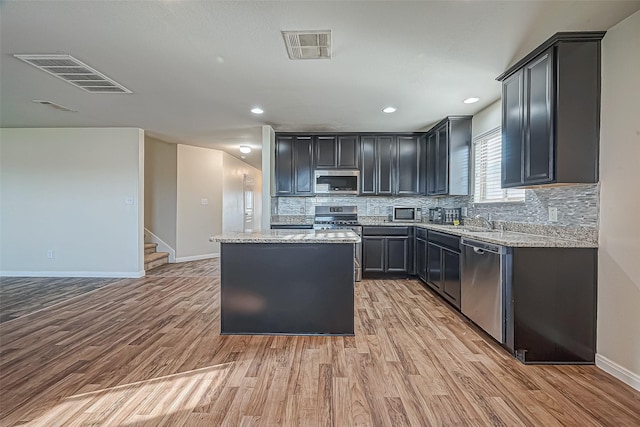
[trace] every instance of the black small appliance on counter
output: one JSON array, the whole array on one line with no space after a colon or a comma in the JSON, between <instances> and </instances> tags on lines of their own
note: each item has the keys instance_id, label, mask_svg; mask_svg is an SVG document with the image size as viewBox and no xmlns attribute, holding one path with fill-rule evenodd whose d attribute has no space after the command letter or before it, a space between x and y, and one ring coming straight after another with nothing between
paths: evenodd
<instances>
[{"instance_id":1,"label":"black small appliance on counter","mask_svg":"<svg viewBox=\"0 0 640 427\"><path fill-rule=\"evenodd\" d=\"M449 208L440 207L436 208L429 208L429 217L428 215L429 222L437 224L454 224L454 221L461 221L462 217L461 208Z\"/></svg>"}]
</instances>

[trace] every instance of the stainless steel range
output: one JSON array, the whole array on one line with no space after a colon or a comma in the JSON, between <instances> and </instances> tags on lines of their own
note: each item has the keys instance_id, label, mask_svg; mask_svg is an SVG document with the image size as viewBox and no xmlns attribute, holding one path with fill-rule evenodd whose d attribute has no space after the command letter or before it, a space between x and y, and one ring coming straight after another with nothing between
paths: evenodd
<instances>
[{"instance_id":1,"label":"stainless steel range","mask_svg":"<svg viewBox=\"0 0 640 427\"><path fill-rule=\"evenodd\" d=\"M357 206L316 206L315 209L314 223L313 228L316 230L330 230L349 229L355 232L358 236L362 236L362 226L358 221ZM355 268L355 281L360 281L362 276L361 259L362 261L362 243L355 244L355 258L354 262Z\"/></svg>"}]
</instances>

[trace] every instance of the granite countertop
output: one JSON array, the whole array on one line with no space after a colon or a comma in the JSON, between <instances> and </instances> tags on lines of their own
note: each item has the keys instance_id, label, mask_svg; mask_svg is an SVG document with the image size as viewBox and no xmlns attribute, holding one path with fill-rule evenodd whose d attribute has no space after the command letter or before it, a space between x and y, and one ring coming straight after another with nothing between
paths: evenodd
<instances>
[{"instance_id":1,"label":"granite countertop","mask_svg":"<svg viewBox=\"0 0 640 427\"><path fill-rule=\"evenodd\" d=\"M363 226L414 226L429 230L439 231L450 234L484 242L511 247L538 247L561 248L598 248L598 243L590 240L567 239L551 236L525 233L510 231L482 231L477 227L445 225L433 224L429 223L370 221L361 221Z\"/></svg>"},{"instance_id":2,"label":"granite countertop","mask_svg":"<svg viewBox=\"0 0 640 427\"><path fill-rule=\"evenodd\" d=\"M359 243L361 240L357 234L350 230L264 230L253 232L231 232L213 237L215 242L228 243L335 243L352 244Z\"/></svg>"},{"instance_id":3,"label":"granite countertop","mask_svg":"<svg viewBox=\"0 0 640 427\"><path fill-rule=\"evenodd\" d=\"M472 224L459 226L409 222L389 222L386 217L378 216L359 216L359 222L364 226L410 226L447 233L489 243L512 247L539 247L572 248L598 248L598 236L597 229L590 228L570 227L517 223L502 221L495 222L497 227L503 226L505 231L493 231L489 232L479 231L479 228L468 226L473 224L473 220L464 219ZM272 224L312 224L314 218L302 215L274 217ZM286 230L297 233L304 230Z\"/></svg>"}]
</instances>

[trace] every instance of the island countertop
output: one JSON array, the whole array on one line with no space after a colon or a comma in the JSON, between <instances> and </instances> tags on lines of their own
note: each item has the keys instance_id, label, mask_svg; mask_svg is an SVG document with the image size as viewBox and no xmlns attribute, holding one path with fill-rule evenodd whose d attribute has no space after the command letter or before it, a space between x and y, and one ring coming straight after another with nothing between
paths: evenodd
<instances>
[{"instance_id":1,"label":"island countertop","mask_svg":"<svg viewBox=\"0 0 640 427\"><path fill-rule=\"evenodd\" d=\"M352 244L359 243L361 240L357 234L350 230L261 230L252 232L230 232L215 236L213 241L223 243L286 243L325 243L334 244L338 243L347 244Z\"/></svg>"}]
</instances>

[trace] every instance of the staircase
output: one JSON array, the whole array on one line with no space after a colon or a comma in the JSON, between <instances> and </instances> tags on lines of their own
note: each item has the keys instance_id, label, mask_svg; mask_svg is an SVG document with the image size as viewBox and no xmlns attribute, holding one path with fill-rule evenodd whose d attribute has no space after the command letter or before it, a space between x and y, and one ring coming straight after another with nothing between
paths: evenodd
<instances>
[{"instance_id":1,"label":"staircase","mask_svg":"<svg viewBox=\"0 0 640 427\"><path fill-rule=\"evenodd\" d=\"M169 256L169 252L157 252L157 243L145 243L144 262L144 268L146 272L152 269L168 263Z\"/></svg>"}]
</instances>

